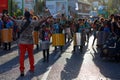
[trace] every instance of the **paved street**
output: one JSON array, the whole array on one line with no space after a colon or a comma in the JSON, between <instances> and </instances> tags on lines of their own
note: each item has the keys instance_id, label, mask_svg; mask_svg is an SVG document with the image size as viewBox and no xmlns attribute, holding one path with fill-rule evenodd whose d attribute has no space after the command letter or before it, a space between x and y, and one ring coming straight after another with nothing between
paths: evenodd
<instances>
[{"instance_id":1,"label":"paved street","mask_svg":"<svg viewBox=\"0 0 120 80\"><path fill-rule=\"evenodd\" d=\"M120 64L119 62L104 60L99 57L99 53L97 49L96 50L96 46L92 47L91 46L93 38L91 35L89 42L89 44L84 47L84 49L83 53L78 52L80 51L72 52L73 48L73 41L70 42L65 45L63 50L62 53L59 49L56 51L54 51L54 47L50 46L50 61L51 62L47 63L42 62L42 52L41 50L37 51L36 48L34 52L35 62L35 72L32 74L28 72L29 68L29 63L27 54L26 53L25 62L25 75L24 77L20 77L19 68L19 53L18 48L16 42L13 43L12 48L10 51L4 51L0 49L0 80L120 80Z\"/></svg>"}]
</instances>

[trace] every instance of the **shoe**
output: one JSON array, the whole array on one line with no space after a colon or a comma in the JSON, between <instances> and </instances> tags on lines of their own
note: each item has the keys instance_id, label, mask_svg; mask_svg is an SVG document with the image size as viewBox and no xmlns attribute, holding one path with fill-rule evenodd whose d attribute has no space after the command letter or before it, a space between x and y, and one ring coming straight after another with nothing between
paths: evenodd
<instances>
[{"instance_id":1,"label":"shoe","mask_svg":"<svg viewBox=\"0 0 120 80\"><path fill-rule=\"evenodd\" d=\"M10 51L11 49L12 48L7 49Z\"/></svg>"},{"instance_id":2,"label":"shoe","mask_svg":"<svg viewBox=\"0 0 120 80\"><path fill-rule=\"evenodd\" d=\"M24 76L24 72L21 72L20 76L23 77Z\"/></svg>"},{"instance_id":3,"label":"shoe","mask_svg":"<svg viewBox=\"0 0 120 80\"><path fill-rule=\"evenodd\" d=\"M49 60L49 59L47 59L46 61L48 64Z\"/></svg>"},{"instance_id":4,"label":"shoe","mask_svg":"<svg viewBox=\"0 0 120 80\"><path fill-rule=\"evenodd\" d=\"M43 57L43 58L42 62L46 62L46 57Z\"/></svg>"},{"instance_id":5,"label":"shoe","mask_svg":"<svg viewBox=\"0 0 120 80\"><path fill-rule=\"evenodd\" d=\"M7 50L7 48L2 49L5 50Z\"/></svg>"}]
</instances>

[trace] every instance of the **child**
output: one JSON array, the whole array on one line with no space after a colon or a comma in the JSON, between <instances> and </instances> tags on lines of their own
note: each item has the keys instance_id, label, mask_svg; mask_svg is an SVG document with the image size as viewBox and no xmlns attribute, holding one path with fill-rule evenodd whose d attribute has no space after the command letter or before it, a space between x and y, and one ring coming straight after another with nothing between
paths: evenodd
<instances>
[{"instance_id":1,"label":"child","mask_svg":"<svg viewBox=\"0 0 120 80\"><path fill-rule=\"evenodd\" d=\"M50 36L49 35L51 34L49 29L46 28L47 25L43 24L45 25L42 25L41 38L42 42L41 43L41 47L43 51L43 62L47 61L48 63L49 61L49 46L50 42L49 44L50 40Z\"/></svg>"}]
</instances>

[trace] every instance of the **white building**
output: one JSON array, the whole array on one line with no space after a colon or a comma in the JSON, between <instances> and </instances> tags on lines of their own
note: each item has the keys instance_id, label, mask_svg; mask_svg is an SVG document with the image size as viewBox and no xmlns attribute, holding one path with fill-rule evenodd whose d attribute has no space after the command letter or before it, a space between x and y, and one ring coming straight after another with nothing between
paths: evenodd
<instances>
[{"instance_id":1,"label":"white building","mask_svg":"<svg viewBox=\"0 0 120 80\"><path fill-rule=\"evenodd\" d=\"M68 1L66 0L46 0L46 6L49 10L52 15L55 16L59 15L60 14L66 14L67 17L68 13Z\"/></svg>"},{"instance_id":2,"label":"white building","mask_svg":"<svg viewBox=\"0 0 120 80\"><path fill-rule=\"evenodd\" d=\"M46 0L46 7L48 8L52 15L54 15L54 16L58 14L66 14L66 16L72 16L70 15L79 13L81 15L89 15L90 5L87 0Z\"/></svg>"}]
</instances>

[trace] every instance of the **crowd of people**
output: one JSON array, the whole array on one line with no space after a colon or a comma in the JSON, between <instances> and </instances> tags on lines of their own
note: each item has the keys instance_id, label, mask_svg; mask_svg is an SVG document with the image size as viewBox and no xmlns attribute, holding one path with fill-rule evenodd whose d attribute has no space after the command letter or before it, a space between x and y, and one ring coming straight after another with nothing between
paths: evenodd
<instances>
[{"instance_id":1,"label":"crowd of people","mask_svg":"<svg viewBox=\"0 0 120 80\"><path fill-rule=\"evenodd\" d=\"M105 19L104 17L100 17L97 19L93 21L91 19L87 18L77 18L67 19L63 13L59 18L55 18L51 16L46 17L40 16L41 17L37 16L31 15L27 10L24 15L24 16L19 19L18 19L15 17L11 17L8 15L3 15L0 19L0 48L6 50L10 50L11 48L11 43L14 41L18 40L18 44L20 53L20 68L21 76L24 76L24 68L25 70L24 63L24 59L26 51L28 51L28 53L30 64L30 71L33 72L34 72L34 61L33 50L34 46L33 31L37 31L39 33L38 38L39 36L39 40L37 41L43 42L40 44L42 51L43 49L43 62L49 62L49 46L52 39L51 38L53 34L63 34L65 35L64 40L65 38L65 43L64 45L60 45L54 46L56 51L58 47L61 50L63 50L63 47L67 42L74 41L73 50L74 51L76 50L76 46L82 52L84 45L85 47L85 42L89 43L89 38L92 34L94 37L94 39L92 45L93 47L94 45L95 40L97 40L97 47L102 48L102 47L107 40L109 35L112 33L118 37L120 37L120 15L115 15L113 14L109 17L111 18ZM5 29L12 29L12 34L10 35L14 36L12 38L13 41L10 41L6 42L2 40L2 30L4 30ZM39 47L39 43L38 42L37 47ZM6 35L5 37L7 37ZM81 36L78 36L79 35Z\"/></svg>"}]
</instances>

